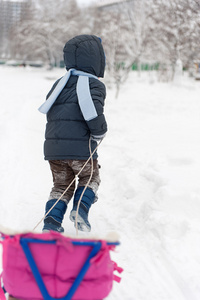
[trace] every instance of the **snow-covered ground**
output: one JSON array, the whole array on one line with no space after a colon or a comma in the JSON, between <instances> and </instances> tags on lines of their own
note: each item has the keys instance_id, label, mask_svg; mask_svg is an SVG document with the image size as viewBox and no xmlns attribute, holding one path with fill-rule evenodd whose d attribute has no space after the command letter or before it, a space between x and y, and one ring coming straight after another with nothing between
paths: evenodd
<instances>
[{"instance_id":1,"label":"snow-covered ground","mask_svg":"<svg viewBox=\"0 0 200 300\"><path fill-rule=\"evenodd\" d=\"M112 256L124 270L121 283L114 284L113 290L107 300L200 300L200 294L200 140L199 136L200 126L200 82L185 76L175 84L154 82L146 73L139 77L134 72L122 88L118 99L114 98L114 90L108 90L105 113L108 121L109 131L99 150L99 162L102 166L101 171L102 182L99 191L99 201L91 208L90 219L92 226L92 235L104 236L113 231L119 234L121 244ZM31 230L43 216L45 203L52 185L52 179L48 164L43 159L43 144L45 124L45 116L36 111L43 101L54 80L63 75L64 70L47 71L43 69L16 68L0 67L1 86L0 93L0 137L1 141L0 152L0 225L16 230ZM66 233L75 234L75 230L69 219L70 206L66 214L64 225ZM41 231L41 224L36 231Z\"/></svg>"}]
</instances>

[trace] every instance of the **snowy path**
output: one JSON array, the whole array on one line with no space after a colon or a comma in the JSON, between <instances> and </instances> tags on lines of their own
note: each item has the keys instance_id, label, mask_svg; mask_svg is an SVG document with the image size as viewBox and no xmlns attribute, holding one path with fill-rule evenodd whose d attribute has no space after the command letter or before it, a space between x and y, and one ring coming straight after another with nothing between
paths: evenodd
<instances>
[{"instance_id":1,"label":"snowy path","mask_svg":"<svg viewBox=\"0 0 200 300\"><path fill-rule=\"evenodd\" d=\"M91 211L90 218L93 229L91 235L103 236L112 231L119 233L121 244L113 257L124 270L122 282L114 285L113 291L107 299L116 300L198 300L200 296L200 191L199 181L200 177L200 141L199 137L200 123L200 83L184 77L181 85L158 83L150 84L148 77L137 78L134 73L121 91L119 99L114 100L114 91L108 91L106 109L109 131L99 150L102 182L99 192L99 201ZM63 75L63 70L52 71L8 68L0 67L1 88L0 137L1 141L0 154L0 188L1 194L0 225L18 230L31 230L43 216L43 209L51 187L52 181L48 165L43 159L43 139L45 124L45 117L37 111L47 92L56 78ZM75 234L75 230L68 218L70 207L63 222L67 232Z\"/></svg>"}]
</instances>

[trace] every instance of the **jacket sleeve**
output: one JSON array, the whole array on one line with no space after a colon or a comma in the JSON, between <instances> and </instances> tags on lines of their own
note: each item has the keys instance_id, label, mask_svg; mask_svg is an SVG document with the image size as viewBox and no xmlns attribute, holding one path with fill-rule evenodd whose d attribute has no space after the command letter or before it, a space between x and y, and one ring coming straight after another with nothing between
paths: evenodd
<instances>
[{"instance_id":1,"label":"jacket sleeve","mask_svg":"<svg viewBox=\"0 0 200 300\"><path fill-rule=\"evenodd\" d=\"M87 122L91 135L96 136L104 136L107 131L107 125L106 120L104 114L104 103L106 95L106 90L105 85L101 82L95 79L90 79L90 91L93 102L98 116L95 118Z\"/></svg>"}]
</instances>

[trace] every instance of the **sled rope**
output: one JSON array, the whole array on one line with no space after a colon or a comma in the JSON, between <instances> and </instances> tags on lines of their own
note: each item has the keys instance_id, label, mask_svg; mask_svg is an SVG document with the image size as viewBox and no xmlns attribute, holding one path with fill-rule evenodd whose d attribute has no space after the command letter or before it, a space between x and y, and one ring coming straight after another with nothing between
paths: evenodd
<instances>
[{"instance_id":1,"label":"sled rope","mask_svg":"<svg viewBox=\"0 0 200 300\"><path fill-rule=\"evenodd\" d=\"M62 194L54 204L44 216L37 224L33 229L33 231L37 228L50 212L55 206L62 198L67 191L70 187L76 180L77 178L88 163L90 160L92 161L91 166L92 168L90 169L93 169L93 159L92 157L93 155L96 151L100 144L101 144L102 140L98 143L96 147L91 154L91 139L90 137L89 143L90 155L89 157L83 166L78 173L71 182ZM77 212L80 205L80 202L82 198L83 194L85 190L85 188L79 200L78 206L77 209ZM90 181L92 176L93 170L90 171L92 171L89 179L86 185L86 187L87 187ZM76 216L76 229L77 227L77 214Z\"/></svg>"}]
</instances>

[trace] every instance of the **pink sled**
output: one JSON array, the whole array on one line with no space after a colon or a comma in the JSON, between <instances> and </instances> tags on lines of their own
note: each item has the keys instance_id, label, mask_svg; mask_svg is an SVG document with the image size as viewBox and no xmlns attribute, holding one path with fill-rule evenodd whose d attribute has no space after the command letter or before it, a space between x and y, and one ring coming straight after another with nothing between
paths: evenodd
<instances>
[{"instance_id":1,"label":"pink sled","mask_svg":"<svg viewBox=\"0 0 200 300\"><path fill-rule=\"evenodd\" d=\"M4 288L0 288L0 300L6 299L3 292L3 289L15 298L22 300L53 300L57 299L62 300L101 300L108 296L112 289L113 280L120 282L120 278L114 274L114 270L120 273L124 270L116 265L117 264L111 260L110 253L120 243L116 242L109 242L104 240L86 239L75 239L67 237L59 233L51 231L47 233L30 233L11 235L1 234L1 242L3 246L3 271L1 276Z\"/></svg>"}]
</instances>

